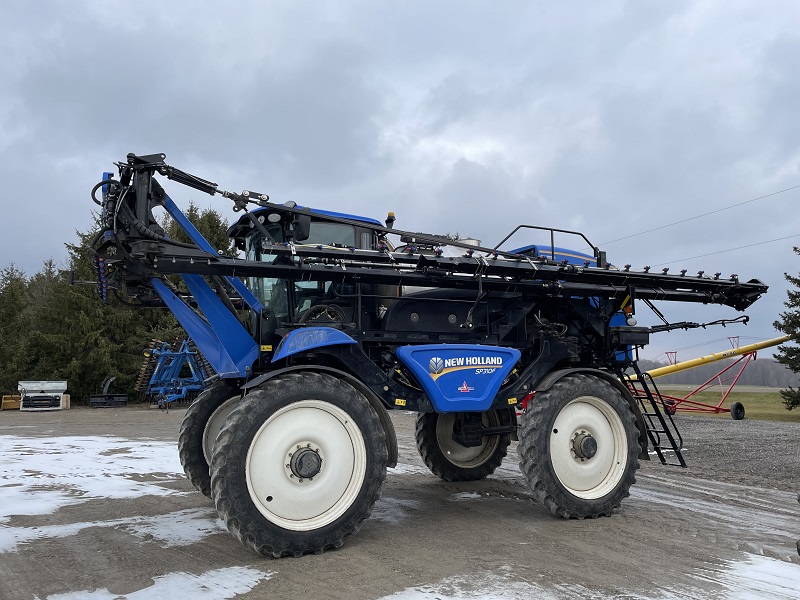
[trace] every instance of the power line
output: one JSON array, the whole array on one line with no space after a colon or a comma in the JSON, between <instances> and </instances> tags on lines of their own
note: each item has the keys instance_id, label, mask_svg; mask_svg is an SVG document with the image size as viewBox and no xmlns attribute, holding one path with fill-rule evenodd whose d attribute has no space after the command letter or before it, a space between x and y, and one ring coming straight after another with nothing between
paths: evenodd
<instances>
[{"instance_id":1,"label":"power line","mask_svg":"<svg viewBox=\"0 0 800 600\"><path fill-rule=\"evenodd\" d=\"M683 258L650 265L654 267L665 265L677 262L682 262L719 254L752 247L766 244L789 239L800 236L800 233L788 236L774 239L755 243L728 249L696 256L687 258Z\"/></svg>"},{"instance_id":2,"label":"power line","mask_svg":"<svg viewBox=\"0 0 800 600\"><path fill-rule=\"evenodd\" d=\"M768 194L735 204L712 211L691 217L682 220L630 235L600 244L601 247L642 235L654 232L700 218L721 212L766 198L800 188L800 184L785 189Z\"/></svg>"}]
</instances>

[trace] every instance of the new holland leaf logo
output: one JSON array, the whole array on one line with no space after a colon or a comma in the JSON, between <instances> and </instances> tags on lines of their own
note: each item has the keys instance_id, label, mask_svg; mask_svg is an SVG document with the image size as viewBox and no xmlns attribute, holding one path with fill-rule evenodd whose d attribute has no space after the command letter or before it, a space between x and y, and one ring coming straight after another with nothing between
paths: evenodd
<instances>
[{"instance_id":1,"label":"new holland leaf logo","mask_svg":"<svg viewBox=\"0 0 800 600\"><path fill-rule=\"evenodd\" d=\"M442 359L438 357L432 357L429 362L429 369L430 373L435 374L441 374L444 369L444 363Z\"/></svg>"},{"instance_id":2,"label":"new holland leaf logo","mask_svg":"<svg viewBox=\"0 0 800 600\"><path fill-rule=\"evenodd\" d=\"M462 385L457 390L463 393L467 393L474 390L474 387L472 387L468 386L467 382L465 380Z\"/></svg>"}]
</instances>

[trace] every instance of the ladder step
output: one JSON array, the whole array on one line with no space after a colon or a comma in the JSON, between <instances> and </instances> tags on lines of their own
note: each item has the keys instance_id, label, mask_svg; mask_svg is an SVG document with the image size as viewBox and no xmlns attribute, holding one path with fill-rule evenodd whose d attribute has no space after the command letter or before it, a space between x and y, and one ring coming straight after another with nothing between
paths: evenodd
<instances>
[{"instance_id":1,"label":"ladder step","mask_svg":"<svg viewBox=\"0 0 800 600\"><path fill-rule=\"evenodd\" d=\"M658 456L662 464L686 467L686 463L681 453L683 442L676 425L657 387L650 376L639 369L638 365L635 361L630 364L636 376L636 380L632 381L621 368L618 372L618 376L627 385L631 393L638 402L642 411L642 416L647 419L644 424L651 447ZM673 451L678 462L668 462L662 452Z\"/></svg>"}]
</instances>

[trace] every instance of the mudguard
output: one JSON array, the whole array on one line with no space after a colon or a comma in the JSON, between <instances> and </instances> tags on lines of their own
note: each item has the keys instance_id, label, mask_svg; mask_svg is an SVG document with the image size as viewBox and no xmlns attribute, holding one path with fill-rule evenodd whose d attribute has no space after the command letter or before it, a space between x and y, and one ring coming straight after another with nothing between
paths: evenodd
<instances>
[{"instance_id":1,"label":"mudguard","mask_svg":"<svg viewBox=\"0 0 800 600\"><path fill-rule=\"evenodd\" d=\"M321 347L344 344L356 344L357 342L341 331L330 327L310 327L306 328L293 330L284 337L279 344L271 361L275 362L293 354Z\"/></svg>"},{"instance_id":2,"label":"mudguard","mask_svg":"<svg viewBox=\"0 0 800 600\"><path fill-rule=\"evenodd\" d=\"M411 370L430 400L436 412L442 413L459 412L483 412L490 408L501 385L511 372L521 355L520 351L510 348L482 345L458 344L437 344L433 345L405 346L397 349L397 355L404 365Z\"/></svg>"}]
</instances>

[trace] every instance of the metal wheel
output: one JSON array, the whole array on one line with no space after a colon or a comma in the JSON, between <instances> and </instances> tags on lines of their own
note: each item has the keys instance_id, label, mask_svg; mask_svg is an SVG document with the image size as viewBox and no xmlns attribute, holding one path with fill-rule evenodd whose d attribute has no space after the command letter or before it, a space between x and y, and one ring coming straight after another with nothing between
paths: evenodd
<instances>
[{"instance_id":1,"label":"metal wheel","mask_svg":"<svg viewBox=\"0 0 800 600\"><path fill-rule=\"evenodd\" d=\"M482 436L481 444L473 447L466 447L453 440L454 427L460 413L420 413L416 418L415 438L420 455L425 463L433 473L446 481L470 481L482 479L494 472L501 464L510 443L510 434ZM511 418L509 411L487 411L480 416L484 427L493 427L510 424Z\"/></svg>"},{"instance_id":2,"label":"metal wheel","mask_svg":"<svg viewBox=\"0 0 800 600\"><path fill-rule=\"evenodd\" d=\"M557 477L567 491L579 498L588 499L600 498L612 491L624 474L627 466L626 447L626 430L621 418L608 403L595 396L581 396L568 402L558 413L551 429L549 443L552 465Z\"/></svg>"},{"instance_id":3,"label":"metal wheel","mask_svg":"<svg viewBox=\"0 0 800 600\"><path fill-rule=\"evenodd\" d=\"M255 506L267 520L288 530L305 531L321 528L337 520L352 504L364 481L366 470L366 445L362 433L345 411L329 403L317 400L302 400L283 407L272 414L253 437L245 460L245 475L249 494Z\"/></svg>"},{"instance_id":4,"label":"metal wheel","mask_svg":"<svg viewBox=\"0 0 800 600\"><path fill-rule=\"evenodd\" d=\"M377 415L363 395L348 384L327 374L304 372L276 377L248 395L230 414L216 441L211 464L213 496L219 513L229 530L244 544L259 553L277 557L323 551L341 546L346 536L352 534L369 514L380 493L385 476L388 457L384 432Z\"/></svg>"},{"instance_id":5,"label":"metal wheel","mask_svg":"<svg viewBox=\"0 0 800 600\"><path fill-rule=\"evenodd\" d=\"M214 444L217 436L228 416L240 399L239 397L233 397L226 401L213 412L206 423L203 433L203 454L207 463L210 463Z\"/></svg>"},{"instance_id":6,"label":"metal wheel","mask_svg":"<svg viewBox=\"0 0 800 600\"><path fill-rule=\"evenodd\" d=\"M630 405L618 390L601 378L588 375L571 375L560 380L547 391L537 394L523 417L518 449L521 459L520 468L525 475L536 499L555 515L567 518L591 518L610 514L629 493L630 486L635 482L635 472L638 468L639 433Z\"/></svg>"}]
</instances>

